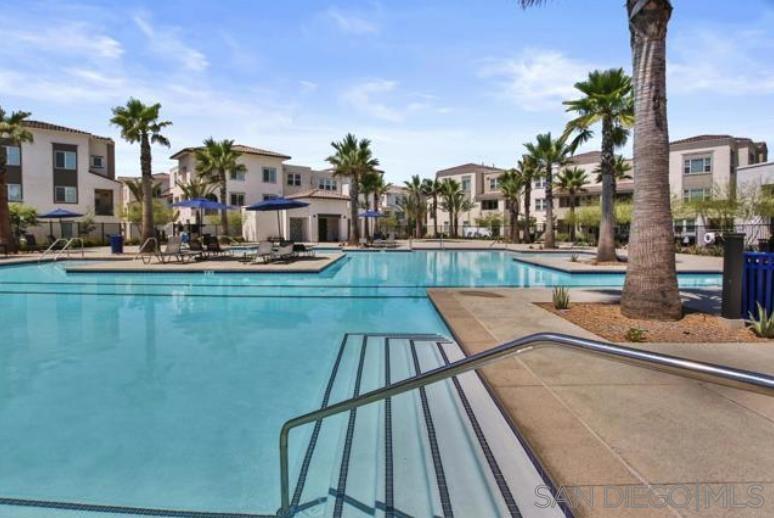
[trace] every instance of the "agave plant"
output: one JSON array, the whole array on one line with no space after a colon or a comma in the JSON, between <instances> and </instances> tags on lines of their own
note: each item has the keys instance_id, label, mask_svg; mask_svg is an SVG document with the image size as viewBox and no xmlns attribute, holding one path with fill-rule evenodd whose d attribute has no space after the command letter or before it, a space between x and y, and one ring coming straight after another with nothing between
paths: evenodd
<instances>
[{"instance_id":1,"label":"agave plant","mask_svg":"<svg viewBox=\"0 0 774 518\"><path fill-rule=\"evenodd\" d=\"M569 291L565 286L554 287L553 294L553 302L555 309L560 310L565 310L569 308L570 302L570 296Z\"/></svg>"},{"instance_id":2,"label":"agave plant","mask_svg":"<svg viewBox=\"0 0 774 518\"><path fill-rule=\"evenodd\" d=\"M760 303L757 303L757 317L754 316L752 312L748 312L749 319L746 322L754 332L757 335L764 338L774 338L774 310L770 315L767 311Z\"/></svg>"}]
</instances>

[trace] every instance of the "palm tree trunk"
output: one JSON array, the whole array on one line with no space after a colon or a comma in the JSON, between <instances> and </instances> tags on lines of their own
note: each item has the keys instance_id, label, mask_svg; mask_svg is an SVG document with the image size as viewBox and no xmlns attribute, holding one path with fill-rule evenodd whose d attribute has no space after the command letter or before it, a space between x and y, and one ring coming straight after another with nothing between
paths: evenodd
<instances>
[{"instance_id":1,"label":"palm tree trunk","mask_svg":"<svg viewBox=\"0 0 774 518\"><path fill-rule=\"evenodd\" d=\"M226 172L223 170L219 170L220 195L221 201L226 206L228 203L226 199L227 195L227 191ZM229 236L228 221L227 211L225 208L221 210L221 224L223 235Z\"/></svg>"},{"instance_id":2,"label":"palm tree trunk","mask_svg":"<svg viewBox=\"0 0 774 518\"><path fill-rule=\"evenodd\" d=\"M628 264L621 305L622 312L626 317L665 320L679 319L682 315L682 306L677 284L672 214L670 204L669 173L669 147L666 93L666 33L672 9L668 0L653 0L647 4L647 8L632 13L634 7L643 4L635 0L626 0L629 13L633 64L633 82L635 98L635 120L633 150L634 166L634 194Z\"/></svg>"},{"instance_id":3,"label":"palm tree trunk","mask_svg":"<svg viewBox=\"0 0 774 518\"><path fill-rule=\"evenodd\" d=\"M576 239L576 230L575 213L576 197L574 191L569 191L569 201L570 207L569 211L570 215L570 227L569 229L570 241L574 243Z\"/></svg>"},{"instance_id":4,"label":"palm tree trunk","mask_svg":"<svg viewBox=\"0 0 774 518\"><path fill-rule=\"evenodd\" d=\"M143 134L141 140L141 167L143 200L142 201L142 236L143 242L150 238L155 237L155 232L153 218L152 179L152 159L150 143L147 134Z\"/></svg>"},{"instance_id":5,"label":"palm tree trunk","mask_svg":"<svg viewBox=\"0 0 774 518\"><path fill-rule=\"evenodd\" d=\"M16 251L16 240L13 238L10 219L10 213L7 188L7 156L5 146L0 146L0 243L5 244L11 253Z\"/></svg>"},{"instance_id":6,"label":"palm tree trunk","mask_svg":"<svg viewBox=\"0 0 774 518\"><path fill-rule=\"evenodd\" d=\"M510 223L510 239L512 243L519 243L518 220L518 202L511 200L509 203Z\"/></svg>"},{"instance_id":7,"label":"palm tree trunk","mask_svg":"<svg viewBox=\"0 0 774 518\"><path fill-rule=\"evenodd\" d=\"M601 262L616 261L615 243L615 225L614 198L615 194L614 177L614 164L615 160L614 153L613 127L612 121L606 116L603 121L602 134L601 172L602 180L601 207L601 216L597 254L597 261Z\"/></svg>"},{"instance_id":8,"label":"palm tree trunk","mask_svg":"<svg viewBox=\"0 0 774 518\"><path fill-rule=\"evenodd\" d=\"M438 197L436 193L433 193L432 200L433 222L433 236L437 238L438 236L437 211L438 205Z\"/></svg>"},{"instance_id":9,"label":"palm tree trunk","mask_svg":"<svg viewBox=\"0 0 774 518\"><path fill-rule=\"evenodd\" d=\"M531 180L525 183L524 199L525 211L525 243L531 243L530 220L531 198Z\"/></svg>"},{"instance_id":10,"label":"palm tree trunk","mask_svg":"<svg viewBox=\"0 0 774 518\"><path fill-rule=\"evenodd\" d=\"M546 205L546 223L544 241L544 248L548 248L551 249L556 248L555 243L553 213L553 185L552 164L549 164L546 173L545 201Z\"/></svg>"},{"instance_id":11,"label":"palm tree trunk","mask_svg":"<svg viewBox=\"0 0 774 518\"><path fill-rule=\"evenodd\" d=\"M380 195L378 191L373 192L373 199L374 211L378 213L379 211L379 199ZM379 218L374 218L374 237L378 231L380 227Z\"/></svg>"},{"instance_id":12,"label":"palm tree trunk","mask_svg":"<svg viewBox=\"0 0 774 518\"><path fill-rule=\"evenodd\" d=\"M360 232L358 214L359 192L358 185L359 179L354 176L351 177L350 192L350 227L349 244L355 246L359 244Z\"/></svg>"}]
</instances>

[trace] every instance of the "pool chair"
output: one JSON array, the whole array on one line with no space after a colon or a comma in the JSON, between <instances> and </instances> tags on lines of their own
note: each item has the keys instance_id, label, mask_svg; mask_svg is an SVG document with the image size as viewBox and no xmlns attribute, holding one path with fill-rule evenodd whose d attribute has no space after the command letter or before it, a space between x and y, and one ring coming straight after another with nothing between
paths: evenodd
<instances>
[{"instance_id":1,"label":"pool chair","mask_svg":"<svg viewBox=\"0 0 774 518\"><path fill-rule=\"evenodd\" d=\"M164 250L153 249L142 253L141 258L144 264L150 264L155 256L158 262L163 264L174 261L181 262L185 262L190 258L200 255L200 252L181 249L181 242L179 236L173 236L168 238Z\"/></svg>"},{"instance_id":2,"label":"pool chair","mask_svg":"<svg viewBox=\"0 0 774 518\"><path fill-rule=\"evenodd\" d=\"M315 249L312 247L301 243L293 244L293 251L296 255L300 256L304 256L311 257L315 255Z\"/></svg>"},{"instance_id":3,"label":"pool chair","mask_svg":"<svg viewBox=\"0 0 774 518\"><path fill-rule=\"evenodd\" d=\"M266 263L270 261L274 256L273 246L271 242L267 241L259 243L257 247L254 251L255 255L251 262L254 264L261 262Z\"/></svg>"},{"instance_id":4,"label":"pool chair","mask_svg":"<svg viewBox=\"0 0 774 518\"><path fill-rule=\"evenodd\" d=\"M360 238L359 241L359 246L363 247L367 247L366 248L371 246L367 238Z\"/></svg>"},{"instance_id":5,"label":"pool chair","mask_svg":"<svg viewBox=\"0 0 774 518\"><path fill-rule=\"evenodd\" d=\"M219 241L217 237L209 237L205 236L204 241L204 252L209 256L219 256L228 252L222 248Z\"/></svg>"},{"instance_id":6,"label":"pool chair","mask_svg":"<svg viewBox=\"0 0 774 518\"><path fill-rule=\"evenodd\" d=\"M395 239L395 235L394 233L390 233L389 237L383 242L382 246L386 248L394 248L398 247L398 243Z\"/></svg>"},{"instance_id":7,"label":"pool chair","mask_svg":"<svg viewBox=\"0 0 774 518\"><path fill-rule=\"evenodd\" d=\"M272 253L271 259L272 261L283 260L293 259L296 255L294 251L294 244L289 244L284 246L280 246L277 250Z\"/></svg>"}]
</instances>

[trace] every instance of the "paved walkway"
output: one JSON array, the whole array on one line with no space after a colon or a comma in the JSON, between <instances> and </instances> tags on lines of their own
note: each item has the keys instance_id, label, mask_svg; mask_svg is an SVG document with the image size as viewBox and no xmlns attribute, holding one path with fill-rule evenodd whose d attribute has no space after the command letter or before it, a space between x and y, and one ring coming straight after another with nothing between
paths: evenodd
<instances>
[{"instance_id":1,"label":"paved walkway","mask_svg":"<svg viewBox=\"0 0 774 518\"><path fill-rule=\"evenodd\" d=\"M774 516L774 399L762 395L705 384L572 351L545 348L482 369L493 390L556 483L565 488L578 516L628 517L675 516ZM505 341L537 332L552 331L599 339L594 335L537 306L532 301L551 301L550 289L432 289L429 294L464 349L470 355ZM626 345L747 369L774 373L774 344L652 344ZM716 493L736 491L736 502L753 503L747 491L764 496L764 508L729 509L730 500L708 501L706 490ZM573 301L613 300L619 295L613 290L572 290ZM671 495L673 505L659 508L657 501L647 502L648 495ZM616 501L625 494L632 498L627 504ZM689 297L701 301L705 298L692 293ZM689 499L688 509L680 505Z\"/></svg>"}]
</instances>

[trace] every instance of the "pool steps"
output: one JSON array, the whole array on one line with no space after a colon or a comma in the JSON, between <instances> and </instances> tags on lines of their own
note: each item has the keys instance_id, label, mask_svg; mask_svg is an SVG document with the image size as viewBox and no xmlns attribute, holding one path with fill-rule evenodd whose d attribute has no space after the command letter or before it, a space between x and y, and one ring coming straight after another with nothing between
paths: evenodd
<instances>
[{"instance_id":1,"label":"pool steps","mask_svg":"<svg viewBox=\"0 0 774 518\"><path fill-rule=\"evenodd\" d=\"M291 471L296 516L354 517L459 516L564 516L559 509L537 509L533 504L535 487L544 482L476 374L471 372L460 376L366 406L323 420L317 435L307 434L302 452ZM349 334L344 338L326 390L328 405L441 366L464 356L457 343L438 335L375 335Z\"/></svg>"}]
</instances>

